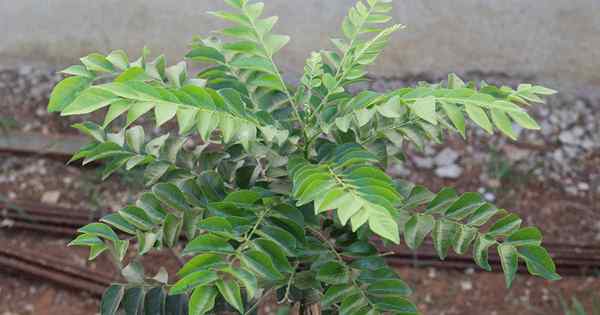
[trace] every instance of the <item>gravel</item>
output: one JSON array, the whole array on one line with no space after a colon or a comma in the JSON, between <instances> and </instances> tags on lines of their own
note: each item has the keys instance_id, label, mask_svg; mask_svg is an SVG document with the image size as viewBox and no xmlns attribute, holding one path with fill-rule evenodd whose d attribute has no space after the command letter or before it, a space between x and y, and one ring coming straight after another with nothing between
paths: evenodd
<instances>
[{"instance_id":1,"label":"gravel","mask_svg":"<svg viewBox=\"0 0 600 315\"><path fill-rule=\"evenodd\" d=\"M454 164L459 157L459 153L454 150L450 148L446 147L441 151L437 154L434 160L436 165L441 166L448 166Z\"/></svg>"},{"instance_id":2,"label":"gravel","mask_svg":"<svg viewBox=\"0 0 600 315\"><path fill-rule=\"evenodd\" d=\"M438 167L435 169L435 173L438 177L443 178L455 179L459 177L462 174L463 170L461 167L455 164L452 164L444 166Z\"/></svg>"}]
</instances>

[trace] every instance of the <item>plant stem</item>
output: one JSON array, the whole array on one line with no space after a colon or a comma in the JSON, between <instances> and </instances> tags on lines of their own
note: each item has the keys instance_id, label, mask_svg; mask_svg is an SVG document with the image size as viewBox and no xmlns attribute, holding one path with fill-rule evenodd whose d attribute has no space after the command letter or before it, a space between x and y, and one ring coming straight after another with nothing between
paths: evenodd
<instances>
[{"instance_id":1,"label":"plant stem","mask_svg":"<svg viewBox=\"0 0 600 315\"><path fill-rule=\"evenodd\" d=\"M328 238L319 231L309 226L307 228L312 234L316 236L320 239L327 244L331 251L336 257L339 262L345 265L346 263L342 256L340 255L335 246ZM375 307L368 298L367 295L363 289L351 275L351 284L356 287L366 302L374 308Z\"/></svg>"}]
</instances>

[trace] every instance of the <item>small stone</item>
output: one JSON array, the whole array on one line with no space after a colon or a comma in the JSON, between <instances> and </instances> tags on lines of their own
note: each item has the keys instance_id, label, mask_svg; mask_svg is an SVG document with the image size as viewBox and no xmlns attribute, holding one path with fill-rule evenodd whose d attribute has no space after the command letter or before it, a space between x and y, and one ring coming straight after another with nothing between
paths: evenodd
<instances>
[{"instance_id":1,"label":"small stone","mask_svg":"<svg viewBox=\"0 0 600 315\"><path fill-rule=\"evenodd\" d=\"M450 165L455 163L459 156L457 152L450 148L445 148L439 153L438 153L434 159L436 165L441 166L445 166Z\"/></svg>"},{"instance_id":2,"label":"small stone","mask_svg":"<svg viewBox=\"0 0 600 315\"><path fill-rule=\"evenodd\" d=\"M486 192L484 195L484 199L489 202L491 202L495 201L496 196L492 193L490 192Z\"/></svg>"},{"instance_id":3,"label":"small stone","mask_svg":"<svg viewBox=\"0 0 600 315\"><path fill-rule=\"evenodd\" d=\"M501 183L500 180L494 178L487 180L487 182L488 186L492 188L496 188L500 187Z\"/></svg>"},{"instance_id":4,"label":"small stone","mask_svg":"<svg viewBox=\"0 0 600 315\"><path fill-rule=\"evenodd\" d=\"M434 161L433 159L426 157L420 157L416 156L412 158L412 159L414 163L418 168L425 169L430 169L433 167Z\"/></svg>"},{"instance_id":5,"label":"small stone","mask_svg":"<svg viewBox=\"0 0 600 315\"><path fill-rule=\"evenodd\" d=\"M73 178L71 177L66 176L68 177L63 177L62 180L65 185L69 185L73 182Z\"/></svg>"},{"instance_id":6,"label":"small stone","mask_svg":"<svg viewBox=\"0 0 600 315\"><path fill-rule=\"evenodd\" d=\"M42 117L40 116L45 116L47 112L46 110L42 108L37 108L39 109L36 109L35 113L36 115Z\"/></svg>"},{"instance_id":7,"label":"small stone","mask_svg":"<svg viewBox=\"0 0 600 315\"><path fill-rule=\"evenodd\" d=\"M438 177L445 178L449 178L454 179L459 177L462 173L463 169L459 166L455 164L450 164L452 165L443 166L436 168L435 173Z\"/></svg>"},{"instance_id":8,"label":"small stone","mask_svg":"<svg viewBox=\"0 0 600 315\"><path fill-rule=\"evenodd\" d=\"M53 190L55 191L50 191L44 192L44 193L41 198L41 202L43 203L52 204L56 204L58 201L60 197L60 191Z\"/></svg>"},{"instance_id":9,"label":"small stone","mask_svg":"<svg viewBox=\"0 0 600 315\"><path fill-rule=\"evenodd\" d=\"M578 190L577 187L571 186L566 186L565 189L566 192L571 195L576 195L578 194Z\"/></svg>"},{"instance_id":10,"label":"small stone","mask_svg":"<svg viewBox=\"0 0 600 315\"><path fill-rule=\"evenodd\" d=\"M588 191L589 189L589 184L584 182L580 182L579 184L578 182L577 188L580 190L584 191Z\"/></svg>"},{"instance_id":11,"label":"small stone","mask_svg":"<svg viewBox=\"0 0 600 315\"><path fill-rule=\"evenodd\" d=\"M579 145L581 141L581 137L584 135L584 129L580 127L575 127L569 130L563 131L559 134L559 140L564 143L570 144Z\"/></svg>"},{"instance_id":12,"label":"small stone","mask_svg":"<svg viewBox=\"0 0 600 315\"><path fill-rule=\"evenodd\" d=\"M463 291L467 291L472 290L473 286L471 281L465 280L467 281L461 281L460 284L461 288Z\"/></svg>"},{"instance_id":13,"label":"small stone","mask_svg":"<svg viewBox=\"0 0 600 315\"><path fill-rule=\"evenodd\" d=\"M410 175L410 170L404 167L401 163L397 163L390 167L389 172L394 175L397 176L406 176Z\"/></svg>"},{"instance_id":14,"label":"small stone","mask_svg":"<svg viewBox=\"0 0 600 315\"><path fill-rule=\"evenodd\" d=\"M590 139L585 139L581 142L581 146L586 150L590 151L594 149L596 145L595 142Z\"/></svg>"}]
</instances>

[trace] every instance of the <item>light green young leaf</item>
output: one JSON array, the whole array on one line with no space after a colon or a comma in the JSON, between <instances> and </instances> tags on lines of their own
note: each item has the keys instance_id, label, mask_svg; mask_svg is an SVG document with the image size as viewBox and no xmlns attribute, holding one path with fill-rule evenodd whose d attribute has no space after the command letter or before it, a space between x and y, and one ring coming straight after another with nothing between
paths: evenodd
<instances>
[{"instance_id":1,"label":"light green young leaf","mask_svg":"<svg viewBox=\"0 0 600 315\"><path fill-rule=\"evenodd\" d=\"M264 40L267 51L270 56L274 55L277 52L282 48L289 42L290 38L289 36L283 35L267 35Z\"/></svg>"},{"instance_id":2,"label":"light green young leaf","mask_svg":"<svg viewBox=\"0 0 600 315\"><path fill-rule=\"evenodd\" d=\"M61 111L75 100L80 93L89 87L90 83L90 79L86 77L78 76L73 76L65 79L59 82L54 88L51 93L48 105L48 112L57 112Z\"/></svg>"},{"instance_id":3,"label":"light green young leaf","mask_svg":"<svg viewBox=\"0 0 600 315\"><path fill-rule=\"evenodd\" d=\"M91 71L104 72L112 72L115 70L112 63L108 60L103 55L96 53L92 53L80 59L82 63L86 66L87 69Z\"/></svg>"},{"instance_id":4,"label":"light green young leaf","mask_svg":"<svg viewBox=\"0 0 600 315\"><path fill-rule=\"evenodd\" d=\"M84 90L76 97L74 101L67 105L61 112L61 116L77 115L90 113L94 111L109 105L114 102L120 100L117 96L110 92L100 89L96 87L91 87Z\"/></svg>"},{"instance_id":5,"label":"light green young leaf","mask_svg":"<svg viewBox=\"0 0 600 315\"><path fill-rule=\"evenodd\" d=\"M461 110L455 105L451 103L446 102L442 102L441 104L448 117L454 126L458 131L464 139L466 137L465 132L465 122L463 114Z\"/></svg>"},{"instance_id":6,"label":"light green young leaf","mask_svg":"<svg viewBox=\"0 0 600 315\"><path fill-rule=\"evenodd\" d=\"M408 105L410 109L412 109L417 116L427 121L432 124L437 124L436 102L434 96L427 96L429 97L419 98L414 102Z\"/></svg>"},{"instance_id":7,"label":"light green young leaf","mask_svg":"<svg viewBox=\"0 0 600 315\"><path fill-rule=\"evenodd\" d=\"M465 109L469 118L473 120L475 123L486 131L491 134L493 133L493 126L484 110L477 106L469 104L465 104Z\"/></svg>"},{"instance_id":8,"label":"light green young leaf","mask_svg":"<svg viewBox=\"0 0 600 315\"><path fill-rule=\"evenodd\" d=\"M126 53L122 50L116 50L112 52L105 58L112 64L112 65L121 70L126 70L129 66L129 59Z\"/></svg>"}]
</instances>

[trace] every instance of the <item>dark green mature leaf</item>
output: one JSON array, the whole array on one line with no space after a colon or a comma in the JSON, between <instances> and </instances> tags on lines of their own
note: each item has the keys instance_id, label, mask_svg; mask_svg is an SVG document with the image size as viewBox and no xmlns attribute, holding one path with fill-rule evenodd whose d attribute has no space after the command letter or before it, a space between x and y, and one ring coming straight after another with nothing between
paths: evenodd
<instances>
[{"instance_id":1,"label":"dark green mature leaf","mask_svg":"<svg viewBox=\"0 0 600 315\"><path fill-rule=\"evenodd\" d=\"M411 249L415 249L419 247L423 241L426 235L430 233L434 226L434 218L430 215L425 215L418 214L412 216L406 223L404 229L404 234L405 240L407 244Z\"/></svg>"},{"instance_id":2,"label":"dark green mature leaf","mask_svg":"<svg viewBox=\"0 0 600 315\"><path fill-rule=\"evenodd\" d=\"M415 305L409 300L405 298L396 296L384 296L380 297L373 298L373 302L378 309L384 311L392 311L398 314L413 315L418 315L419 313Z\"/></svg>"},{"instance_id":3,"label":"dark green mature leaf","mask_svg":"<svg viewBox=\"0 0 600 315\"><path fill-rule=\"evenodd\" d=\"M345 265L339 262L335 261L331 261L322 265L318 268L317 277L316 275L317 280L324 282L328 284L338 284L347 283L350 278L349 270Z\"/></svg>"},{"instance_id":4,"label":"dark green mature leaf","mask_svg":"<svg viewBox=\"0 0 600 315\"><path fill-rule=\"evenodd\" d=\"M147 293L145 298L144 313L146 315L150 315L163 314L164 312L166 295L162 287L155 287L150 289Z\"/></svg>"},{"instance_id":5,"label":"dark green mature leaf","mask_svg":"<svg viewBox=\"0 0 600 315\"><path fill-rule=\"evenodd\" d=\"M184 194L180 191L178 187L173 184L167 183L159 183L152 187L152 191L159 200L167 206L180 211L189 211L189 206L186 202Z\"/></svg>"},{"instance_id":6,"label":"dark green mature leaf","mask_svg":"<svg viewBox=\"0 0 600 315\"><path fill-rule=\"evenodd\" d=\"M101 222L111 225L119 230L129 234L135 234L136 227L123 218L120 214L116 213L112 213L108 215L107 215L100 219Z\"/></svg>"},{"instance_id":7,"label":"dark green mature leaf","mask_svg":"<svg viewBox=\"0 0 600 315\"><path fill-rule=\"evenodd\" d=\"M556 268L551 258L548 253L543 247L535 245L525 245L517 248L518 256L525 261L527 267L530 274L540 276L546 279L551 280L558 280L561 278L556 272Z\"/></svg>"},{"instance_id":8,"label":"dark green mature leaf","mask_svg":"<svg viewBox=\"0 0 600 315\"><path fill-rule=\"evenodd\" d=\"M234 231L233 227L229 221L224 218L220 217L209 217L202 220L197 224L198 228L226 237L231 236Z\"/></svg>"},{"instance_id":9,"label":"dark green mature leaf","mask_svg":"<svg viewBox=\"0 0 600 315\"><path fill-rule=\"evenodd\" d=\"M143 231L148 231L153 227L153 223L143 209L134 206L130 206L119 210L118 214L125 220L139 229Z\"/></svg>"},{"instance_id":10,"label":"dark green mature leaf","mask_svg":"<svg viewBox=\"0 0 600 315\"><path fill-rule=\"evenodd\" d=\"M450 206L444 213L445 216L451 219L460 220L470 215L474 212L481 206L485 203L484 202L481 197L479 193L465 193L453 203Z\"/></svg>"},{"instance_id":11,"label":"dark green mature leaf","mask_svg":"<svg viewBox=\"0 0 600 315\"><path fill-rule=\"evenodd\" d=\"M504 244L509 244L513 246L532 245L540 245L542 240L542 235L539 229L535 227L525 227L527 228L522 228L514 232L507 237Z\"/></svg>"},{"instance_id":12,"label":"dark green mature leaf","mask_svg":"<svg viewBox=\"0 0 600 315\"><path fill-rule=\"evenodd\" d=\"M256 248L261 251L268 255L271 259L274 265L280 272L284 272L288 273L292 272L292 267L284 251L279 244L269 239L263 238L255 239L253 243Z\"/></svg>"},{"instance_id":13,"label":"dark green mature leaf","mask_svg":"<svg viewBox=\"0 0 600 315\"><path fill-rule=\"evenodd\" d=\"M175 283L171 288L169 292L172 295L184 293L194 288L208 285L220 279L216 271L206 270L200 270L188 274L184 277Z\"/></svg>"},{"instance_id":14,"label":"dark green mature leaf","mask_svg":"<svg viewBox=\"0 0 600 315\"><path fill-rule=\"evenodd\" d=\"M183 295L173 295L167 296L165 308L165 315L189 315L188 305L188 301L187 296L182 294Z\"/></svg>"},{"instance_id":15,"label":"dark green mature leaf","mask_svg":"<svg viewBox=\"0 0 600 315\"><path fill-rule=\"evenodd\" d=\"M502 268L505 276L505 280L507 288L511 288L510 287L516 275L517 270L518 266L518 254L516 249L513 245L502 244L498 246L498 253L500 257L501 261Z\"/></svg>"},{"instance_id":16,"label":"dark green mature leaf","mask_svg":"<svg viewBox=\"0 0 600 315\"><path fill-rule=\"evenodd\" d=\"M214 308L215 300L217 294L217 289L213 286L203 286L195 289L192 294L189 301L189 309L190 315L200 315L204 314L208 312Z\"/></svg>"},{"instance_id":17,"label":"dark green mature leaf","mask_svg":"<svg viewBox=\"0 0 600 315\"><path fill-rule=\"evenodd\" d=\"M146 192L142 194L136 203L137 207L144 209L145 213L156 223L161 222L165 219L166 215L166 211L162 207L160 201L156 198L154 194Z\"/></svg>"},{"instance_id":18,"label":"dark green mature leaf","mask_svg":"<svg viewBox=\"0 0 600 315\"><path fill-rule=\"evenodd\" d=\"M244 307L240 289L239 285L235 281L231 280L219 280L215 283L218 289L218 290L227 302L242 314L244 313Z\"/></svg>"},{"instance_id":19,"label":"dark green mature leaf","mask_svg":"<svg viewBox=\"0 0 600 315\"><path fill-rule=\"evenodd\" d=\"M358 289L353 285L349 284L342 284L338 285L334 285L329 287L325 293L325 294L321 300L321 304L323 307L327 307L342 300L346 296L352 295L357 292Z\"/></svg>"},{"instance_id":20,"label":"dark green mature leaf","mask_svg":"<svg viewBox=\"0 0 600 315\"><path fill-rule=\"evenodd\" d=\"M143 307L144 298L145 294L143 287L134 287L126 290L123 297L122 302L122 308L125 312L125 315L136 315L140 314Z\"/></svg>"},{"instance_id":21,"label":"dark green mature leaf","mask_svg":"<svg viewBox=\"0 0 600 315\"><path fill-rule=\"evenodd\" d=\"M205 234L197 237L188 243L181 254L186 255L190 255L204 253L206 252L211 253L234 253L234 248L223 238L213 234Z\"/></svg>"},{"instance_id":22,"label":"dark green mature leaf","mask_svg":"<svg viewBox=\"0 0 600 315\"><path fill-rule=\"evenodd\" d=\"M111 228L105 224L101 223L91 223L79 229L78 228L78 232L96 236L104 238L108 240L114 241L118 241L119 239L115 232Z\"/></svg>"},{"instance_id":23,"label":"dark green mature leaf","mask_svg":"<svg viewBox=\"0 0 600 315\"><path fill-rule=\"evenodd\" d=\"M455 222L444 219L441 219L436 221L432 232L432 236L435 248L438 255L442 260L446 258L449 247L451 246L459 227Z\"/></svg>"},{"instance_id":24,"label":"dark green mature leaf","mask_svg":"<svg viewBox=\"0 0 600 315\"><path fill-rule=\"evenodd\" d=\"M95 236L87 234L81 234L76 238L69 243L68 246L92 246L103 245L104 243L101 239Z\"/></svg>"},{"instance_id":25,"label":"dark green mature leaf","mask_svg":"<svg viewBox=\"0 0 600 315\"><path fill-rule=\"evenodd\" d=\"M495 240L485 235L479 235L476 239L475 243L473 247L473 256L476 263L482 268L487 271L491 271L491 267L488 261L488 250L491 245L497 244Z\"/></svg>"},{"instance_id":26,"label":"dark green mature leaf","mask_svg":"<svg viewBox=\"0 0 600 315\"><path fill-rule=\"evenodd\" d=\"M256 233L270 240L275 243L284 251L287 256L295 256L296 248L296 238L290 233L281 228L271 225L267 225L259 229Z\"/></svg>"},{"instance_id":27,"label":"dark green mature leaf","mask_svg":"<svg viewBox=\"0 0 600 315\"><path fill-rule=\"evenodd\" d=\"M256 276L252 273L242 268L233 268L229 267L222 270L225 272L229 272L245 289L246 293L246 299L252 299L255 295L258 288L258 282Z\"/></svg>"},{"instance_id":28,"label":"dark green mature leaf","mask_svg":"<svg viewBox=\"0 0 600 315\"><path fill-rule=\"evenodd\" d=\"M261 277L271 281L275 281L280 280L283 276L276 268L271 260L267 255L260 251L254 250L250 250L240 255L240 259L245 266Z\"/></svg>"},{"instance_id":29,"label":"dark green mature leaf","mask_svg":"<svg viewBox=\"0 0 600 315\"><path fill-rule=\"evenodd\" d=\"M490 228L486 234L492 237L511 234L510 233L515 230L518 229L522 221L516 214L510 214L495 222Z\"/></svg>"},{"instance_id":30,"label":"dark green mature leaf","mask_svg":"<svg viewBox=\"0 0 600 315\"><path fill-rule=\"evenodd\" d=\"M175 246L180 234L182 226L182 219L170 213L165 216L163 227L163 237L164 243L167 247L171 247Z\"/></svg>"},{"instance_id":31,"label":"dark green mature leaf","mask_svg":"<svg viewBox=\"0 0 600 315\"><path fill-rule=\"evenodd\" d=\"M377 295L393 295L408 296L412 294L412 291L408 285L403 281L399 279L388 279L384 280L380 280L368 286L367 291L368 294Z\"/></svg>"},{"instance_id":32,"label":"dark green mature leaf","mask_svg":"<svg viewBox=\"0 0 600 315\"><path fill-rule=\"evenodd\" d=\"M203 270L215 268L216 269L226 266L227 264L223 258L219 255L210 253L206 253L198 255L191 259L182 267L181 267L177 273L180 277L184 277L188 275L193 272Z\"/></svg>"},{"instance_id":33,"label":"dark green mature leaf","mask_svg":"<svg viewBox=\"0 0 600 315\"><path fill-rule=\"evenodd\" d=\"M125 287L121 285L111 285L104 293L101 300L100 311L101 315L112 315L116 314L116 312L123 298L125 291Z\"/></svg>"}]
</instances>

